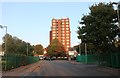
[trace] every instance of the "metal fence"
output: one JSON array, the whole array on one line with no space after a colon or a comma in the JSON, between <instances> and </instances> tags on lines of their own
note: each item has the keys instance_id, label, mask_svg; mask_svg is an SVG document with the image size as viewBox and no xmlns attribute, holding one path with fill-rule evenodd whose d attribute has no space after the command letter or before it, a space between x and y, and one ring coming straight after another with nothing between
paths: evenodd
<instances>
[{"instance_id":1,"label":"metal fence","mask_svg":"<svg viewBox=\"0 0 120 78\"><path fill-rule=\"evenodd\" d=\"M116 68L120 68L120 52L116 52L114 53L110 53L95 55L96 54L92 55L78 55L76 59L77 62L80 62L90 64L90 63L93 64L99 64L99 65L111 67Z\"/></svg>"},{"instance_id":2,"label":"metal fence","mask_svg":"<svg viewBox=\"0 0 120 78\"><path fill-rule=\"evenodd\" d=\"M112 67L116 68L120 68L120 51L119 53L117 52L115 53L111 53L107 54L109 53L99 55L98 58L99 56L98 61L99 59L99 65Z\"/></svg>"},{"instance_id":3,"label":"metal fence","mask_svg":"<svg viewBox=\"0 0 120 78\"><path fill-rule=\"evenodd\" d=\"M33 63L38 62L39 61L39 57L28 56L22 55L14 55L10 54L12 55L8 54L10 55L6 55L2 57L2 70L9 70L14 68L18 68L18 67L27 65Z\"/></svg>"},{"instance_id":4,"label":"metal fence","mask_svg":"<svg viewBox=\"0 0 120 78\"><path fill-rule=\"evenodd\" d=\"M76 59L77 62L88 63L86 64L91 64L95 63L98 64L97 58L96 55L78 55Z\"/></svg>"}]
</instances>

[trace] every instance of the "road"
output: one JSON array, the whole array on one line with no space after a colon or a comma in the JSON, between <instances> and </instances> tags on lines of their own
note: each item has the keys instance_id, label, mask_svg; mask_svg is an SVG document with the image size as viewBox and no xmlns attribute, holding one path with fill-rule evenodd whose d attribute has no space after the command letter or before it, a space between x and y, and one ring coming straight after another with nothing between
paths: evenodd
<instances>
[{"instance_id":1,"label":"road","mask_svg":"<svg viewBox=\"0 0 120 78\"><path fill-rule=\"evenodd\" d=\"M75 61L56 60L52 61L42 60L44 61L42 61L32 64L25 66L20 67L6 72L2 72L4 73L1 75L6 76L111 76L110 74L96 70L97 66L98 65L86 64L79 63Z\"/></svg>"},{"instance_id":2,"label":"road","mask_svg":"<svg viewBox=\"0 0 120 78\"><path fill-rule=\"evenodd\" d=\"M94 67L96 67L96 65L92 65L82 64L76 62L72 62L66 61L54 60L56 61L41 61L40 66L36 67L32 72L26 75L27 76L109 76L109 75L102 72L97 72L99 71L94 70Z\"/></svg>"}]
</instances>

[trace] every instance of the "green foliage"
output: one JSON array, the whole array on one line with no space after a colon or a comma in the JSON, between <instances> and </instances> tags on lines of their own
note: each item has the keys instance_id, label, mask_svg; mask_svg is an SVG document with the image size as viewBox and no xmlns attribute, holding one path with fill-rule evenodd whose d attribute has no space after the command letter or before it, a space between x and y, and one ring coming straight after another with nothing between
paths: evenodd
<instances>
[{"instance_id":1,"label":"green foliage","mask_svg":"<svg viewBox=\"0 0 120 78\"><path fill-rule=\"evenodd\" d=\"M28 55L30 55L30 56L34 54L32 54L33 48L30 44L31 43L25 43L27 42L23 41L20 39L16 37L12 37L10 34L6 34L3 38L4 43L2 44L2 48L4 52L5 50L5 41L6 43L6 52L4 53L11 54L20 54L27 55L27 47L28 47ZM28 45L28 46L27 46L27 45Z\"/></svg>"},{"instance_id":2,"label":"green foliage","mask_svg":"<svg viewBox=\"0 0 120 78\"><path fill-rule=\"evenodd\" d=\"M82 41L82 43L92 43L94 46L95 50L99 51L100 52L106 52L111 49L108 48L112 45L115 45L112 43L116 40L113 38L115 38L118 32L118 28L116 24L117 18L117 14L115 10L114 10L112 5L111 3L107 4L103 3L98 3L100 4L91 5L93 6L89 7L90 11L89 15L84 15L81 20L80 24L82 24L82 27L78 27L78 32L77 30L78 35L78 39L81 39Z\"/></svg>"},{"instance_id":3,"label":"green foliage","mask_svg":"<svg viewBox=\"0 0 120 78\"><path fill-rule=\"evenodd\" d=\"M54 39L47 48L47 54L51 57L56 56L54 57L65 56L65 52L66 52L64 47L63 44L58 41L58 39Z\"/></svg>"},{"instance_id":4,"label":"green foliage","mask_svg":"<svg viewBox=\"0 0 120 78\"><path fill-rule=\"evenodd\" d=\"M42 45L40 44L34 46L34 50L36 53L37 54L43 55L44 49Z\"/></svg>"}]
</instances>

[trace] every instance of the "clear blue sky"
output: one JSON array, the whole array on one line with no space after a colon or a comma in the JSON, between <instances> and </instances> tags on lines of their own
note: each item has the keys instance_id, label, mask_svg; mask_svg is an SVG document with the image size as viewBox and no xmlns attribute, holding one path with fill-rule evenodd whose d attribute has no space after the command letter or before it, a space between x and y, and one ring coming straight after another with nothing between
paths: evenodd
<instances>
[{"instance_id":1,"label":"clear blue sky","mask_svg":"<svg viewBox=\"0 0 120 78\"><path fill-rule=\"evenodd\" d=\"M79 41L77 38L77 33L76 33L78 25L78 20L81 20L82 16L88 14L89 12L89 6L91 6L91 5L96 3L94 2L3 2L1 3L0 4L0 12L3 14L0 14L0 16L2 19L0 18L0 25L4 25L8 27L8 33L21 39L25 41L35 45L36 44L41 44L45 47L47 47L49 44L49 32L51 29L51 21L53 17L56 18L61 19L59 18L69 17L70 19L71 38L71 46L77 45ZM4 30L0 29L0 34L1 36L6 33L5 32Z\"/></svg>"}]
</instances>

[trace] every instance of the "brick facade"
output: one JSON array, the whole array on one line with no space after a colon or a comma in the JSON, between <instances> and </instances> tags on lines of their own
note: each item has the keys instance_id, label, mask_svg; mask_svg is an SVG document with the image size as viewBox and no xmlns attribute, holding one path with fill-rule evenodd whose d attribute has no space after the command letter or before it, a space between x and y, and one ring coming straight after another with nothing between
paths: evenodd
<instances>
[{"instance_id":1,"label":"brick facade","mask_svg":"<svg viewBox=\"0 0 120 78\"><path fill-rule=\"evenodd\" d=\"M71 44L70 39L71 35L70 37L71 30L70 32L70 22L69 18L55 19L53 17L52 21L52 25L50 33L50 43L53 39L57 38L59 41L60 42L63 44L66 49L66 51L70 48Z\"/></svg>"}]
</instances>

